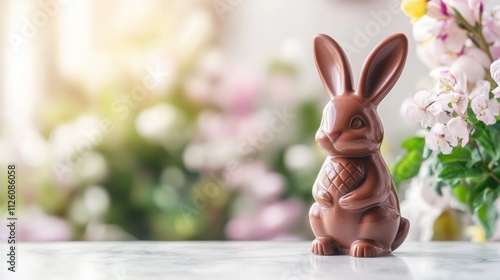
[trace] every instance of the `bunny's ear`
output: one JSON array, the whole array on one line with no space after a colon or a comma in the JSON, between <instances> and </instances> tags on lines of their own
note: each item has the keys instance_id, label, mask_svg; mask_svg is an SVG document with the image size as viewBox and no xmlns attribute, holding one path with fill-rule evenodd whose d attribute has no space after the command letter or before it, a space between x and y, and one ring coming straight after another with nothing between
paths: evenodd
<instances>
[{"instance_id":1,"label":"bunny's ear","mask_svg":"<svg viewBox=\"0 0 500 280\"><path fill-rule=\"evenodd\" d=\"M364 63L359 82L357 93L370 101L377 106L394 85L400 76L406 60L408 49L408 40L404 34L396 34L387 38L372 51Z\"/></svg>"},{"instance_id":2,"label":"bunny's ear","mask_svg":"<svg viewBox=\"0 0 500 280\"><path fill-rule=\"evenodd\" d=\"M314 39L314 54L317 68L320 75L321 79L331 98L338 95L353 91L352 84L352 75L349 63L345 54L341 48L333 39L328 36L323 34L319 34Z\"/></svg>"}]
</instances>

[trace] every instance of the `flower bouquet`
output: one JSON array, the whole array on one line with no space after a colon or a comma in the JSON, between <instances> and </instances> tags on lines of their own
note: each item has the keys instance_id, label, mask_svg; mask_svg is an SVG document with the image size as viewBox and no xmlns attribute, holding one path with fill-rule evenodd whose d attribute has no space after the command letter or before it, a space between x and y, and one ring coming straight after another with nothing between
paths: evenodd
<instances>
[{"instance_id":1,"label":"flower bouquet","mask_svg":"<svg viewBox=\"0 0 500 280\"><path fill-rule=\"evenodd\" d=\"M403 104L402 111L409 119L420 124L425 130L418 136L407 139L402 144L406 152L392 168L394 180L398 184L417 176L421 168L427 168L425 175L434 178L433 188L440 194L444 188L451 188L451 192L458 201L466 205L468 209L477 219L484 229L486 238L492 238L499 213L494 204L500 194L500 105L500 6L486 11L484 0L406 0L402 2L402 10L412 18L413 36L417 43L417 56L431 69L430 76L436 81L433 89L418 91L413 98Z\"/></svg>"}]
</instances>

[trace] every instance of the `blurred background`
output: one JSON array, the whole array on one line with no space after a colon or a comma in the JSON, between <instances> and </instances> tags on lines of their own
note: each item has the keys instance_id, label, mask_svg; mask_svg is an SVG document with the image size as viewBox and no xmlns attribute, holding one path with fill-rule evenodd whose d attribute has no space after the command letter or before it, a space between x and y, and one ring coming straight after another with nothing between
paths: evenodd
<instances>
[{"instance_id":1,"label":"blurred background","mask_svg":"<svg viewBox=\"0 0 500 280\"><path fill-rule=\"evenodd\" d=\"M399 10L400 1L336 0L174 0L162 1L6 0L0 2L0 131L1 167L14 162L18 170L18 239L24 241L109 240L299 240L312 238L307 216L312 201L311 188L325 156L313 140L328 98L316 71L312 54L312 38L319 33L329 34L345 48L357 80L364 59L375 45L393 33L402 32L410 36L410 51L405 70L396 86L378 109L385 127L384 156L390 166L401 151L400 142L417 130L400 116L401 103L426 83L427 70L417 59L411 35L411 21ZM435 220L446 212L447 206L435 206L433 197L423 211L432 217L414 224L413 240L457 239L455 221L444 220L444 236L435 236ZM6 195L0 194L1 215L5 215ZM416 198L410 205L423 204ZM5 239L3 226L0 232Z\"/></svg>"}]
</instances>

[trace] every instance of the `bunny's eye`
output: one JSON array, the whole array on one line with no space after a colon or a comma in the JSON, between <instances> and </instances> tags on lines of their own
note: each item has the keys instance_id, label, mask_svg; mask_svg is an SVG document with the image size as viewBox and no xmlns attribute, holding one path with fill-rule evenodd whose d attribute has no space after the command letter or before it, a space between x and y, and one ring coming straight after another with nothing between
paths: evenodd
<instances>
[{"instance_id":1,"label":"bunny's eye","mask_svg":"<svg viewBox=\"0 0 500 280\"><path fill-rule=\"evenodd\" d=\"M359 129L365 126L365 124L363 120L359 117L354 117L351 122L350 127L352 129Z\"/></svg>"}]
</instances>

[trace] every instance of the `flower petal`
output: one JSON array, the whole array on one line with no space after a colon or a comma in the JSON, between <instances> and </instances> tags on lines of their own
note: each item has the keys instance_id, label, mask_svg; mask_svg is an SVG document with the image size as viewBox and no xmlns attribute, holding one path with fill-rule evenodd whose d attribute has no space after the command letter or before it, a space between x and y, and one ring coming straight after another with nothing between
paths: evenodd
<instances>
[{"instance_id":1,"label":"flower petal","mask_svg":"<svg viewBox=\"0 0 500 280\"><path fill-rule=\"evenodd\" d=\"M438 137L435 132L429 131L431 132L428 132L425 138L425 143L428 148L434 151L436 151L439 149L438 142Z\"/></svg>"},{"instance_id":2,"label":"flower petal","mask_svg":"<svg viewBox=\"0 0 500 280\"><path fill-rule=\"evenodd\" d=\"M458 118L454 118L449 121L448 120L447 126L450 132L450 133L453 137L457 137L461 139L461 146L463 147L468 143L469 139L470 132L467 126L467 122L461 118L456 117Z\"/></svg>"},{"instance_id":3,"label":"flower petal","mask_svg":"<svg viewBox=\"0 0 500 280\"><path fill-rule=\"evenodd\" d=\"M423 108L428 107L432 101L433 102L435 99L435 94L429 91L423 90L418 92L417 92L414 97L414 100L417 105Z\"/></svg>"},{"instance_id":4,"label":"flower petal","mask_svg":"<svg viewBox=\"0 0 500 280\"><path fill-rule=\"evenodd\" d=\"M417 20L423 16L425 15L426 11L427 4L427 0L403 0L401 4L401 8L404 13L408 16L412 18L412 20Z\"/></svg>"},{"instance_id":5,"label":"flower petal","mask_svg":"<svg viewBox=\"0 0 500 280\"><path fill-rule=\"evenodd\" d=\"M500 86L497 87L492 91L494 95L495 98L499 98L500 96Z\"/></svg>"},{"instance_id":6,"label":"flower petal","mask_svg":"<svg viewBox=\"0 0 500 280\"><path fill-rule=\"evenodd\" d=\"M477 96L484 96L487 100L489 97L490 88L491 86L489 82L484 80L479 80L481 81L477 81L476 86L471 92L470 95L471 98L473 98Z\"/></svg>"},{"instance_id":7,"label":"flower petal","mask_svg":"<svg viewBox=\"0 0 500 280\"><path fill-rule=\"evenodd\" d=\"M466 55L462 55L457 58L451 65L451 71L454 73L460 71L464 73L469 81L474 82L484 79L485 70L481 63L471 57Z\"/></svg>"},{"instance_id":8,"label":"flower petal","mask_svg":"<svg viewBox=\"0 0 500 280\"><path fill-rule=\"evenodd\" d=\"M491 64L490 69L491 75L493 79L494 79L497 84L500 84L500 59L495 61Z\"/></svg>"},{"instance_id":9,"label":"flower petal","mask_svg":"<svg viewBox=\"0 0 500 280\"><path fill-rule=\"evenodd\" d=\"M487 107L487 103L486 98L484 95L478 95L474 97L471 103L471 107L473 111L476 115L480 113L480 111L485 109Z\"/></svg>"},{"instance_id":10,"label":"flower petal","mask_svg":"<svg viewBox=\"0 0 500 280\"><path fill-rule=\"evenodd\" d=\"M452 148L448 142L446 141L441 141L439 144L439 146L443 154L451 154L452 150Z\"/></svg>"},{"instance_id":11,"label":"flower petal","mask_svg":"<svg viewBox=\"0 0 500 280\"><path fill-rule=\"evenodd\" d=\"M423 115L424 115L423 111L418 108L420 107L413 103L411 103L407 105L405 112L404 112L406 117L411 121L418 123L418 122L422 122Z\"/></svg>"},{"instance_id":12,"label":"flower petal","mask_svg":"<svg viewBox=\"0 0 500 280\"><path fill-rule=\"evenodd\" d=\"M490 99L488 102L488 108L491 114L495 117L499 115L500 113L500 103L495 99Z\"/></svg>"}]
</instances>

